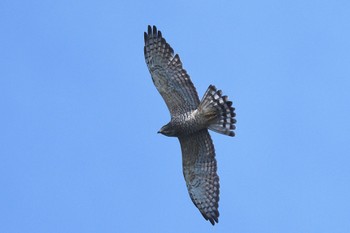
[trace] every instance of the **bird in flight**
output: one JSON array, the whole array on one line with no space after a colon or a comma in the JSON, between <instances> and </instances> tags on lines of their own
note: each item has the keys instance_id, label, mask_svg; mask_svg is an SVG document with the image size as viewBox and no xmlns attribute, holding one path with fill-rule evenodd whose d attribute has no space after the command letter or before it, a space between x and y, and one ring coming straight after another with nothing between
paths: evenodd
<instances>
[{"instance_id":1,"label":"bird in flight","mask_svg":"<svg viewBox=\"0 0 350 233\"><path fill-rule=\"evenodd\" d=\"M217 174L217 163L215 157L215 152L213 143L209 133L208 129L224 135L233 136L236 122L234 109L231 101L228 101L228 97L223 95L221 90L217 90L215 86L210 85L200 101L196 90L186 70L183 68L182 63L178 54L174 55L174 51L163 37L161 31L157 30L156 26L148 26L148 30L144 34L144 54L146 63L151 75L154 84L164 100L170 112L171 118L170 122L162 127L158 133L172 137L176 137L180 140L182 155L183 173L189 194L194 204L199 210L205 219L210 221L212 225L218 222L219 213L218 209L219 195L219 177Z\"/></svg>"}]
</instances>

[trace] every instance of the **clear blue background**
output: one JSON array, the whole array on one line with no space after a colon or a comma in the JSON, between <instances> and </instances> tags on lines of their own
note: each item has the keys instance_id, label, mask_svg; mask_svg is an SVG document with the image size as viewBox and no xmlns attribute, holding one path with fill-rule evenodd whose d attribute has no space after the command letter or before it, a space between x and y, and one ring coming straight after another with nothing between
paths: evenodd
<instances>
[{"instance_id":1,"label":"clear blue background","mask_svg":"<svg viewBox=\"0 0 350 233\"><path fill-rule=\"evenodd\" d=\"M0 7L0 233L76 232L246 232L273 233L350 232L350 1L330 1L187 1L18 1L2 0ZM149 24L156 25L181 58L201 97L208 86L213 83L233 100L237 115L236 138L211 133L216 149L221 182L220 215L219 224L214 227L204 220L189 198L182 174L180 145L176 139L165 137L156 133L169 119L169 112L153 84L143 58L143 33Z\"/></svg>"}]
</instances>

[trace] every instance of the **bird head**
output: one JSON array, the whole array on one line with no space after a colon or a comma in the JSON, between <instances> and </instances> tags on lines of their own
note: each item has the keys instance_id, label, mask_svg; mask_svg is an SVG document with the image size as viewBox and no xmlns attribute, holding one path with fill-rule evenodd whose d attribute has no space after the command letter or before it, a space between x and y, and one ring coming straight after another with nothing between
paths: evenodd
<instances>
[{"instance_id":1,"label":"bird head","mask_svg":"<svg viewBox=\"0 0 350 233\"><path fill-rule=\"evenodd\" d=\"M176 135L176 131L174 126L173 128L173 126L170 121L169 123L163 126L158 132L159 133L163 134L163 135L171 137L175 137Z\"/></svg>"}]
</instances>

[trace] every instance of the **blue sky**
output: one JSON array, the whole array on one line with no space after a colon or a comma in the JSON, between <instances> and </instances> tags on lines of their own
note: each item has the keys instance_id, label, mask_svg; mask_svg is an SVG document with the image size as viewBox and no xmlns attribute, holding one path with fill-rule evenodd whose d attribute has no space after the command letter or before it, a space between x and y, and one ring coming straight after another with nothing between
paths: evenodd
<instances>
[{"instance_id":1,"label":"blue sky","mask_svg":"<svg viewBox=\"0 0 350 233\"><path fill-rule=\"evenodd\" d=\"M350 200L350 121L350 1L214 1L206 3L201 1L0 1L0 143L0 232L241 232L277 233L324 232L350 232ZM181 58L201 97L210 84L216 85L233 101L237 115L236 138L211 133L215 144L221 185L219 224L214 227L204 220L189 198L182 174L180 145L177 140L155 133L170 119L167 108L152 82L143 57L143 33L149 24L156 25Z\"/></svg>"}]
</instances>

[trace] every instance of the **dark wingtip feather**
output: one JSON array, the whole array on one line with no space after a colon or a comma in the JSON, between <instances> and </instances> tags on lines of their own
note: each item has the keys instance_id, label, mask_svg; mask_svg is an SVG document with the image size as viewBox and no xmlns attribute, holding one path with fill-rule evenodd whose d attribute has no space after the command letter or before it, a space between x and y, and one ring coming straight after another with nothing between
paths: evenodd
<instances>
[{"instance_id":1,"label":"dark wingtip feather","mask_svg":"<svg viewBox=\"0 0 350 233\"><path fill-rule=\"evenodd\" d=\"M217 90L215 86L216 85L210 85L209 88L215 91Z\"/></svg>"},{"instance_id":2,"label":"dark wingtip feather","mask_svg":"<svg viewBox=\"0 0 350 233\"><path fill-rule=\"evenodd\" d=\"M217 214L214 218L215 222L218 223L219 222L218 218L219 214L218 212Z\"/></svg>"},{"instance_id":3,"label":"dark wingtip feather","mask_svg":"<svg viewBox=\"0 0 350 233\"><path fill-rule=\"evenodd\" d=\"M209 218L208 219L213 226L216 225L214 224L219 222L217 216L211 216L213 217Z\"/></svg>"},{"instance_id":4,"label":"dark wingtip feather","mask_svg":"<svg viewBox=\"0 0 350 233\"><path fill-rule=\"evenodd\" d=\"M145 45L148 39L148 35L145 31L144 34L144 39Z\"/></svg>"},{"instance_id":5,"label":"dark wingtip feather","mask_svg":"<svg viewBox=\"0 0 350 233\"><path fill-rule=\"evenodd\" d=\"M216 210L215 214L210 214L210 216L206 215L208 214L201 213L202 215L205 219L205 220L209 221L212 225L216 225L214 224L219 222L218 218L219 216L219 212L217 211Z\"/></svg>"},{"instance_id":6,"label":"dark wingtip feather","mask_svg":"<svg viewBox=\"0 0 350 233\"><path fill-rule=\"evenodd\" d=\"M152 25L148 25L147 34L145 31L145 40L149 39L150 37L157 38L162 38L162 34L160 30L159 31L155 25L151 26Z\"/></svg>"},{"instance_id":7,"label":"dark wingtip feather","mask_svg":"<svg viewBox=\"0 0 350 233\"><path fill-rule=\"evenodd\" d=\"M153 36L156 37L157 35L157 28L154 24L153 29Z\"/></svg>"},{"instance_id":8,"label":"dark wingtip feather","mask_svg":"<svg viewBox=\"0 0 350 233\"><path fill-rule=\"evenodd\" d=\"M165 44L167 46L169 44L167 44L165 39L161 37L160 36L162 44Z\"/></svg>"},{"instance_id":9,"label":"dark wingtip feather","mask_svg":"<svg viewBox=\"0 0 350 233\"><path fill-rule=\"evenodd\" d=\"M215 225L215 221L211 218L209 220L213 226Z\"/></svg>"}]
</instances>

